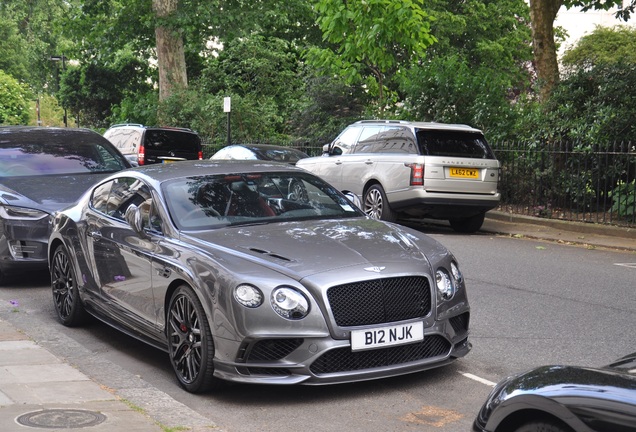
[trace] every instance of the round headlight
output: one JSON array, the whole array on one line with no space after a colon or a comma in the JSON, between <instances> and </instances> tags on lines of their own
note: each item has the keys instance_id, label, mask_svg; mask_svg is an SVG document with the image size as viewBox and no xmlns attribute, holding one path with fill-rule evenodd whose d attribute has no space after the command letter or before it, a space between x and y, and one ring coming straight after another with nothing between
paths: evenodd
<instances>
[{"instance_id":1,"label":"round headlight","mask_svg":"<svg viewBox=\"0 0 636 432\"><path fill-rule=\"evenodd\" d=\"M260 306L263 302L263 296L260 290L252 285L243 284L236 287L234 291L234 298L241 304L246 307L251 308L255 308Z\"/></svg>"},{"instance_id":2,"label":"round headlight","mask_svg":"<svg viewBox=\"0 0 636 432\"><path fill-rule=\"evenodd\" d=\"M273 290L271 296L270 300L273 308L278 314L284 318L292 320L296 320L304 318L309 313L309 303L303 294L290 287L280 287Z\"/></svg>"},{"instance_id":3,"label":"round headlight","mask_svg":"<svg viewBox=\"0 0 636 432\"><path fill-rule=\"evenodd\" d=\"M455 262L451 262L451 272L455 280L459 283L463 280L463 276Z\"/></svg>"},{"instance_id":4,"label":"round headlight","mask_svg":"<svg viewBox=\"0 0 636 432\"><path fill-rule=\"evenodd\" d=\"M450 300L454 296L455 292L454 284L453 284L449 275L445 270L439 269L436 272L436 284L438 292L442 300Z\"/></svg>"}]
</instances>

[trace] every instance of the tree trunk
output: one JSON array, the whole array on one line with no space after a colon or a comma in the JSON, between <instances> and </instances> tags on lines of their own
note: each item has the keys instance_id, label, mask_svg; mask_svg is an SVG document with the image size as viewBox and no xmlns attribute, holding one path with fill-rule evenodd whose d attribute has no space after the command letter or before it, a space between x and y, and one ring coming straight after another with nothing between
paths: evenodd
<instances>
[{"instance_id":1,"label":"tree trunk","mask_svg":"<svg viewBox=\"0 0 636 432\"><path fill-rule=\"evenodd\" d=\"M545 101L559 79L559 72L557 58L556 46L554 38L554 22L557 14L560 8L563 4L563 0L530 0L530 12L533 42L533 47L534 65L536 70L540 88L540 98Z\"/></svg>"},{"instance_id":2,"label":"tree trunk","mask_svg":"<svg viewBox=\"0 0 636 432\"><path fill-rule=\"evenodd\" d=\"M163 100L170 96L175 89L187 87L187 77L183 39L179 30L170 27L163 24L163 20L168 18L176 12L178 5L178 0L152 0L152 4L153 10L162 23L156 27L155 31L158 62L159 80L159 101Z\"/></svg>"}]
</instances>

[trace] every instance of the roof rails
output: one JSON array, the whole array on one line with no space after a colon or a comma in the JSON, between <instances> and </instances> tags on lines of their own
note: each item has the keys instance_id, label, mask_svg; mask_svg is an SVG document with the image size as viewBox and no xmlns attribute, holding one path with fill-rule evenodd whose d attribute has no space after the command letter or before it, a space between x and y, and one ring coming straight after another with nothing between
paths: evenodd
<instances>
[{"instance_id":1,"label":"roof rails","mask_svg":"<svg viewBox=\"0 0 636 432\"><path fill-rule=\"evenodd\" d=\"M355 122L358 123L384 123L388 124L392 123L399 124L406 124L410 123L409 121L399 120L362 120Z\"/></svg>"},{"instance_id":2,"label":"roof rails","mask_svg":"<svg viewBox=\"0 0 636 432\"><path fill-rule=\"evenodd\" d=\"M110 128L123 127L133 127L148 128L155 129L153 128L162 129L177 130L189 132L194 132L192 129L188 128L181 127L163 126L146 126L142 124L134 123L123 123L119 124L115 124L110 126Z\"/></svg>"}]
</instances>

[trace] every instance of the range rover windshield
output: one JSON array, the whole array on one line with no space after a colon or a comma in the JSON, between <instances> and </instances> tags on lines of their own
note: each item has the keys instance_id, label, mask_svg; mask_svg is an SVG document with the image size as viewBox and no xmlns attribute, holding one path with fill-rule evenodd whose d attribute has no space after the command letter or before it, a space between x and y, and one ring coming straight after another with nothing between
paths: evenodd
<instances>
[{"instance_id":1,"label":"range rover windshield","mask_svg":"<svg viewBox=\"0 0 636 432\"><path fill-rule=\"evenodd\" d=\"M482 134L459 131L433 130L420 129L416 133L421 155L473 158L482 159L496 159Z\"/></svg>"}]
</instances>

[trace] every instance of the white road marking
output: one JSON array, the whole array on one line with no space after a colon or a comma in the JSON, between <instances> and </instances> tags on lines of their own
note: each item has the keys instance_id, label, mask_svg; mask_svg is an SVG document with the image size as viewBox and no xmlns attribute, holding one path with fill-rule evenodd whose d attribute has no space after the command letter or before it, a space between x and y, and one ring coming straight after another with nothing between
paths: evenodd
<instances>
[{"instance_id":1,"label":"white road marking","mask_svg":"<svg viewBox=\"0 0 636 432\"><path fill-rule=\"evenodd\" d=\"M628 267L628 268L632 268L636 269L636 263L614 263L614 265Z\"/></svg>"},{"instance_id":2,"label":"white road marking","mask_svg":"<svg viewBox=\"0 0 636 432\"><path fill-rule=\"evenodd\" d=\"M481 383L491 387L495 387L496 383L469 373L462 372L458 372L465 377Z\"/></svg>"}]
</instances>

